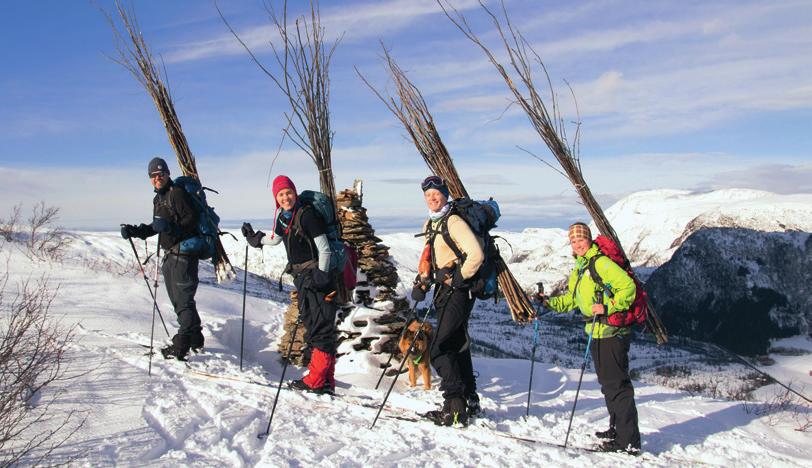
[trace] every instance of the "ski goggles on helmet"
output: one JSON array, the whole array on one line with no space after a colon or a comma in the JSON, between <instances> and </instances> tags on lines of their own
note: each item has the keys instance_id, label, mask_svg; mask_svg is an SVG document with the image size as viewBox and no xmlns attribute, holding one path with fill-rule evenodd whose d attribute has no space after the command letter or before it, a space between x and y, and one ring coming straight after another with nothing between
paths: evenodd
<instances>
[{"instance_id":1,"label":"ski goggles on helmet","mask_svg":"<svg viewBox=\"0 0 812 468\"><path fill-rule=\"evenodd\" d=\"M440 176L433 175L426 178L421 184L422 191L424 192L430 189L434 189L438 190L443 191L443 189L447 190L447 186L445 182Z\"/></svg>"}]
</instances>

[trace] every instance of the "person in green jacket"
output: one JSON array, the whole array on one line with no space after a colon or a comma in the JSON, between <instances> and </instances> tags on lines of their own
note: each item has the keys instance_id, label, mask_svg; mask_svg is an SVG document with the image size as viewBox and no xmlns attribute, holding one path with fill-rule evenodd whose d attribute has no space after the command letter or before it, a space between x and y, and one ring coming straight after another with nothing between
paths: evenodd
<instances>
[{"instance_id":1,"label":"person in green jacket","mask_svg":"<svg viewBox=\"0 0 812 468\"><path fill-rule=\"evenodd\" d=\"M576 265L569 277L567 292L562 295L541 299L547 308L556 312L565 313L577 308L585 316L591 320L585 326L586 335L592 334L591 354L610 417L610 426L608 430L594 433L600 438L607 439L599 448L605 451L623 451L634 454L640 451L641 444L636 406L634 400L634 391L629 375L629 362L628 355L631 337L631 329L615 327L606 323L605 317L617 312L628 310L636 297L636 286L632 278L619 266L609 258L603 255L593 241L589 227L583 223L575 223L569 227L568 235ZM589 271L589 262L594 262L595 270L614 294L612 298L607 297L602 287L593 280ZM593 331L592 316L597 316Z\"/></svg>"}]
</instances>

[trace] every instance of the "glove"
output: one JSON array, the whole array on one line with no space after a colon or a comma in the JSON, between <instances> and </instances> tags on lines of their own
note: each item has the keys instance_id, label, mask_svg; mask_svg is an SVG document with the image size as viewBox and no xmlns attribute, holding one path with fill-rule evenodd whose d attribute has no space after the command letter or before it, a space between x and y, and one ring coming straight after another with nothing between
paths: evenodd
<instances>
[{"instance_id":1,"label":"glove","mask_svg":"<svg viewBox=\"0 0 812 468\"><path fill-rule=\"evenodd\" d=\"M261 231L255 231L250 223L244 222L241 228L241 232L245 237L249 245L256 248L262 248L262 239L265 235L265 233Z\"/></svg>"},{"instance_id":2,"label":"glove","mask_svg":"<svg viewBox=\"0 0 812 468\"><path fill-rule=\"evenodd\" d=\"M426 296L426 292L423 288L421 284L416 284L413 288L411 292L411 298L417 303L422 302Z\"/></svg>"},{"instance_id":3,"label":"glove","mask_svg":"<svg viewBox=\"0 0 812 468\"><path fill-rule=\"evenodd\" d=\"M132 225L127 224L123 224L121 227L121 235L123 239L130 239L130 238L135 236L136 231L136 227Z\"/></svg>"},{"instance_id":4,"label":"glove","mask_svg":"<svg viewBox=\"0 0 812 468\"><path fill-rule=\"evenodd\" d=\"M319 290L323 290L329 285L330 281L330 277L328 273L322 271L318 268L314 268L311 275L312 277L314 287Z\"/></svg>"},{"instance_id":5,"label":"glove","mask_svg":"<svg viewBox=\"0 0 812 468\"><path fill-rule=\"evenodd\" d=\"M453 278L452 268L440 268L435 274L435 282L438 283L445 284L447 279Z\"/></svg>"},{"instance_id":6,"label":"glove","mask_svg":"<svg viewBox=\"0 0 812 468\"><path fill-rule=\"evenodd\" d=\"M247 222L244 222L241 228L241 233L242 231L243 236L247 238L252 237L256 234L251 224Z\"/></svg>"},{"instance_id":7,"label":"glove","mask_svg":"<svg viewBox=\"0 0 812 468\"><path fill-rule=\"evenodd\" d=\"M153 231L157 233L167 233L172 231L172 223L162 218L155 218L151 226Z\"/></svg>"},{"instance_id":8,"label":"glove","mask_svg":"<svg viewBox=\"0 0 812 468\"><path fill-rule=\"evenodd\" d=\"M265 235L265 233L261 231L258 231L251 234L251 236L247 236L246 239L249 245L256 248L262 248L262 239Z\"/></svg>"},{"instance_id":9,"label":"glove","mask_svg":"<svg viewBox=\"0 0 812 468\"><path fill-rule=\"evenodd\" d=\"M452 288L461 288L469 286L468 282L464 279L460 271L460 268L456 268L452 276L451 283Z\"/></svg>"},{"instance_id":10,"label":"glove","mask_svg":"<svg viewBox=\"0 0 812 468\"><path fill-rule=\"evenodd\" d=\"M133 236L141 239L145 239L155 233L151 226L144 223L140 223L137 227L134 228Z\"/></svg>"}]
</instances>

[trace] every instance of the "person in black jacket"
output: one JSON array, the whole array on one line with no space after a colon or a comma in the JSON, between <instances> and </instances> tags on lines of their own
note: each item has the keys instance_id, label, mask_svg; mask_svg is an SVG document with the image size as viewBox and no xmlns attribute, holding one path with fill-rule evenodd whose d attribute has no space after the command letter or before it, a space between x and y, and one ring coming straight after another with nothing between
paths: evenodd
<instances>
[{"instance_id":1,"label":"person in black jacket","mask_svg":"<svg viewBox=\"0 0 812 468\"><path fill-rule=\"evenodd\" d=\"M173 183L167 164L163 159L155 157L148 164L148 174L156 195L153 200L153 220L151 224L123 225L121 229L121 236L126 239L133 237L145 239L158 233L158 242L165 253L161 271L164 276L167 292L176 314L179 326L177 333L172 339L172 344L160 349L165 358L184 360L190 349L199 352L205 346L200 317L197 311L194 297L198 286L198 257L181 253L179 245L182 241L198 235L198 221L199 215L190 196L185 189Z\"/></svg>"},{"instance_id":2,"label":"person in black jacket","mask_svg":"<svg viewBox=\"0 0 812 468\"><path fill-rule=\"evenodd\" d=\"M261 248L265 245L275 245L284 242L288 260L288 270L293 276L297 294L299 317L306 329L305 341L312 352L308 366L308 374L302 378L288 383L290 388L316 393L333 393L335 388L335 373L337 341L336 316L337 308L334 301L338 281L330 272L329 266L332 254L327 236L327 225L311 206L302 204L298 199L295 185L288 177L281 175L273 180L272 190L278 211L282 210L276 218L272 235L268 236L262 231L255 231L249 223L243 223L242 232L251 246Z\"/></svg>"}]
</instances>

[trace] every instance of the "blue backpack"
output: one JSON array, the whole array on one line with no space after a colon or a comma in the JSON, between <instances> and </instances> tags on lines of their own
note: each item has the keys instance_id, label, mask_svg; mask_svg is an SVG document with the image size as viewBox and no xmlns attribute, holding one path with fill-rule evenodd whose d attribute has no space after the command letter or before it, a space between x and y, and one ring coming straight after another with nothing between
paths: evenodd
<instances>
[{"instance_id":1,"label":"blue backpack","mask_svg":"<svg viewBox=\"0 0 812 468\"><path fill-rule=\"evenodd\" d=\"M216 264L217 258L216 242L220 231L218 226L220 219L213 209L207 204L205 190L212 190L203 187L197 179L187 176L181 176L174 179L174 184L180 186L189 194L198 213L198 235L181 241L179 245L180 253L184 254L193 255L201 259L212 259Z\"/></svg>"},{"instance_id":2,"label":"blue backpack","mask_svg":"<svg viewBox=\"0 0 812 468\"><path fill-rule=\"evenodd\" d=\"M450 236L447 225L448 217L453 214L460 216L470 227L475 236L483 240L484 261L477 272L471 279L471 292L476 298L481 299L498 298L498 287L496 261L498 254L498 249L489 231L496 227L496 223L501 215L498 203L492 199L480 201L475 201L468 198L461 198L451 201L451 207L448 214L441 223L439 232L443 237L445 242L459 259L464 259L464 255Z\"/></svg>"},{"instance_id":3,"label":"blue backpack","mask_svg":"<svg viewBox=\"0 0 812 468\"><path fill-rule=\"evenodd\" d=\"M331 251L330 271L343 271L347 260L344 241L338 236L337 221L332 200L325 194L317 191L305 190L298 194L298 199L301 203L303 209L308 207L314 210L317 216L323 220L327 228L326 235L328 239ZM300 223L300 218L301 214L297 214L292 223L292 227L295 233L300 236L303 235Z\"/></svg>"}]
</instances>

